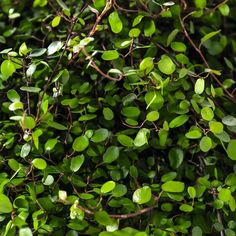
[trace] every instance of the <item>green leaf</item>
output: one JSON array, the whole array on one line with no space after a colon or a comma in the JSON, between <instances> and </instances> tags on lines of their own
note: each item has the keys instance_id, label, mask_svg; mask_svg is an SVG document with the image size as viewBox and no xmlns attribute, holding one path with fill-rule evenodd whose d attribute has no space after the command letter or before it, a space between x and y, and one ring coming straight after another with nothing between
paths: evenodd
<instances>
[{"instance_id":1,"label":"green leaf","mask_svg":"<svg viewBox=\"0 0 236 236\"><path fill-rule=\"evenodd\" d=\"M219 193L218 195L219 199L226 203L228 203L231 197L231 191L228 189L222 188Z\"/></svg>"},{"instance_id":2,"label":"green leaf","mask_svg":"<svg viewBox=\"0 0 236 236\"><path fill-rule=\"evenodd\" d=\"M115 50L106 50L108 51L104 51L101 57L102 57L102 59L107 61L114 60L118 58L119 58L119 53Z\"/></svg>"},{"instance_id":3,"label":"green leaf","mask_svg":"<svg viewBox=\"0 0 236 236\"><path fill-rule=\"evenodd\" d=\"M219 8L220 13L224 16L228 16L230 12L230 9L228 5L226 4L222 4Z\"/></svg>"},{"instance_id":4,"label":"green leaf","mask_svg":"<svg viewBox=\"0 0 236 236\"><path fill-rule=\"evenodd\" d=\"M16 70L14 64L11 60L4 60L1 65L1 72L4 77L8 78L13 75L13 74Z\"/></svg>"},{"instance_id":5,"label":"green leaf","mask_svg":"<svg viewBox=\"0 0 236 236\"><path fill-rule=\"evenodd\" d=\"M112 110L110 108L106 107L104 107L103 110L103 115L105 119L105 120L109 120L109 121L113 119L114 118L114 114Z\"/></svg>"},{"instance_id":6,"label":"green leaf","mask_svg":"<svg viewBox=\"0 0 236 236\"><path fill-rule=\"evenodd\" d=\"M24 129L28 129L32 130L36 125L35 119L34 118L30 116L25 116L27 117L23 117L21 121L21 125Z\"/></svg>"},{"instance_id":7,"label":"green leaf","mask_svg":"<svg viewBox=\"0 0 236 236\"><path fill-rule=\"evenodd\" d=\"M161 187L163 191L173 193L179 193L184 191L185 185L183 182L175 181L168 181L164 183L164 185L163 183Z\"/></svg>"},{"instance_id":8,"label":"green leaf","mask_svg":"<svg viewBox=\"0 0 236 236\"><path fill-rule=\"evenodd\" d=\"M175 71L176 67L175 65L169 56L165 55L164 54L161 58L161 59L158 63L158 67L161 72L167 75L169 75L173 73Z\"/></svg>"},{"instance_id":9,"label":"green leaf","mask_svg":"<svg viewBox=\"0 0 236 236\"><path fill-rule=\"evenodd\" d=\"M193 226L192 232L192 236L202 236L202 230L199 226L195 226L194 228Z\"/></svg>"},{"instance_id":10,"label":"green leaf","mask_svg":"<svg viewBox=\"0 0 236 236\"><path fill-rule=\"evenodd\" d=\"M40 88L34 87L30 87L22 86L20 89L20 90L28 92L37 93L38 93L42 90Z\"/></svg>"},{"instance_id":11,"label":"green leaf","mask_svg":"<svg viewBox=\"0 0 236 236\"><path fill-rule=\"evenodd\" d=\"M22 146L20 156L23 158L27 157L29 155L31 148L30 144L26 143Z\"/></svg>"},{"instance_id":12,"label":"green leaf","mask_svg":"<svg viewBox=\"0 0 236 236\"><path fill-rule=\"evenodd\" d=\"M38 48L33 50L32 50L30 54L29 53L29 57L34 58L35 57L39 57L46 53L47 49L45 48Z\"/></svg>"},{"instance_id":13,"label":"green leaf","mask_svg":"<svg viewBox=\"0 0 236 236\"><path fill-rule=\"evenodd\" d=\"M28 228L20 228L19 231L19 236L33 236L33 234L30 228L26 227Z\"/></svg>"},{"instance_id":14,"label":"green leaf","mask_svg":"<svg viewBox=\"0 0 236 236\"><path fill-rule=\"evenodd\" d=\"M161 185L162 190L166 192L173 193L180 193L184 191L184 187L185 187L183 182L175 181L171 181L173 180L169 181L168 181Z\"/></svg>"},{"instance_id":15,"label":"green leaf","mask_svg":"<svg viewBox=\"0 0 236 236\"><path fill-rule=\"evenodd\" d=\"M12 111L19 110L24 108L23 103L19 101L14 101L16 102L11 103L9 107L9 110Z\"/></svg>"},{"instance_id":16,"label":"green leaf","mask_svg":"<svg viewBox=\"0 0 236 236\"><path fill-rule=\"evenodd\" d=\"M236 118L230 115L226 116L222 119L223 124L227 125L228 126L236 126Z\"/></svg>"},{"instance_id":17,"label":"green leaf","mask_svg":"<svg viewBox=\"0 0 236 236\"><path fill-rule=\"evenodd\" d=\"M205 0L194 0L195 6L200 9L204 9L206 7L207 1Z\"/></svg>"},{"instance_id":18,"label":"green leaf","mask_svg":"<svg viewBox=\"0 0 236 236\"><path fill-rule=\"evenodd\" d=\"M141 112L140 112L139 108L131 106L127 107L123 107L121 111L121 114L125 116L130 118L134 118L139 116Z\"/></svg>"},{"instance_id":19,"label":"green leaf","mask_svg":"<svg viewBox=\"0 0 236 236\"><path fill-rule=\"evenodd\" d=\"M208 152L212 147L212 141L210 137L208 137L204 136L200 141L200 147L201 151L206 152Z\"/></svg>"},{"instance_id":20,"label":"green leaf","mask_svg":"<svg viewBox=\"0 0 236 236\"><path fill-rule=\"evenodd\" d=\"M148 113L146 117L147 120L151 122L153 122L157 120L158 120L160 115L158 111L152 111Z\"/></svg>"},{"instance_id":21,"label":"green leaf","mask_svg":"<svg viewBox=\"0 0 236 236\"><path fill-rule=\"evenodd\" d=\"M94 134L91 139L91 141L95 143L99 143L104 141L108 138L109 134L108 130L103 128L99 128L101 129L96 130Z\"/></svg>"},{"instance_id":22,"label":"green leaf","mask_svg":"<svg viewBox=\"0 0 236 236\"><path fill-rule=\"evenodd\" d=\"M117 138L120 144L127 147L132 147L133 145L133 139L126 135L122 134L119 134Z\"/></svg>"},{"instance_id":23,"label":"green leaf","mask_svg":"<svg viewBox=\"0 0 236 236\"><path fill-rule=\"evenodd\" d=\"M178 167L182 164L184 157L184 153L182 149L178 148L173 148L169 151L168 156L171 167L175 169L180 168Z\"/></svg>"},{"instance_id":24,"label":"green leaf","mask_svg":"<svg viewBox=\"0 0 236 236\"><path fill-rule=\"evenodd\" d=\"M12 204L9 198L5 195L1 193L0 194L0 214L9 213L11 213L13 210Z\"/></svg>"},{"instance_id":25,"label":"green leaf","mask_svg":"<svg viewBox=\"0 0 236 236\"><path fill-rule=\"evenodd\" d=\"M71 160L70 168L73 172L77 172L81 167L84 162L85 158L84 159L84 155L80 155L73 157Z\"/></svg>"},{"instance_id":26,"label":"green leaf","mask_svg":"<svg viewBox=\"0 0 236 236\"><path fill-rule=\"evenodd\" d=\"M140 29L136 28L134 28L130 30L129 33L129 37L133 38L137 38L140 34L141 33Z\"/></svg>"},{"instance_id":27,"label":"green leaf","mask_svg":"<svg viewBox=\"0 0 236 236\"><path fill-rule=\"evenodd\" d=\"M148 136L150 132L151 131L145 128L141 128L143 129L140 129L136 136L134 140L134 144L136 147L140 147L146 144L148 144Z\"/></svg>"},{"instance_id":28,"label":"green leaf","mask_svg":"<svg viewBox=\"0 0 236 236\"><path fill-rule=\"evenodd\" d=\"M177 29L175 29L168 35L167 40L167 48L169 46L176 36L178 34L179 30Z\"/></svg>"},{"instance_id":29,"label":"green leaf","mask_svg":"<svg viewBox=\"0 0 236 236\"><path fill-rule=\"evenodd\" d=\"M56 0L56 1L60 7L64 10L69 11L70 10L66 4L61 0Z\"/></svg>"},{"instance_id":30,"label":"green leaf","mask_svg":"<svg viewBox=\"0 0 236 236\"><path fill-rule=\"evenodd\" d=\"M146 71L145 72L146 74L150 73L154 67L153 58L149 57L145 57L147 58L144 58L141 62L139 66L140 70Z\"/></svg>"},{"instance_id":31,"label":"green leaf","mask_svg":"<svg viewBox=\"0 0 236 236\"><path fill-rule=\"evenodd\" d=\"M53 42L48 46L47 53L49 56L52 55L57 52L63 47L63 43L60 41L55 41Z\"/></svg>"},{"instance_id":32,"label":"green leaf","mask_svg":"<svg viewBox=\"0 0 236 236\"><path fill-rule=\"evenodd\" d=\"M110 192L115 188L116 184L114 181L108 181L104 183L101 188L101 193L106 193Z\"/></svg>"},{"instance_id":33,"label":"green leaf","mask_svg":"<svg viewBox=\"0 0 236 236\"><path fill-rule=\"evenodd\" d=\"M57 16L53 18L52 23L51 22L52 27L56 27L60 24L61 18L60 16Z\"/></svg>"},{"instance_id":34,"label":"green leaf","mask_svg":"<svg viewBox=\"0 0 236 236\"><path fill-rule=\"evenodd\" d=\"M201 38L201 44L202 44L208 40L221 32L221 30L217 30L219 31L215 31L208 33L208 34Z\"/></svg>"},{"instance_id":35,"label":"green leaf","mask_svg":"<svg viewBox=\"0 0 236 236\"><path fill-rule=\"evenodd\" d=\"M22 56L27 54L28 53L28 49L26 43L24 43L26 42L22 43L19 49L19 55Z\"/></svg>"},{"instance_id":36,"label":"green leaf","mask_svg":"<svg viewBox=\"0 0 236 236\"><path fill-rule=\"evenodd\" d=\"M20 95L13 89L7 91L7 95L8 99L12 102L15 102L20 101Z\"/></svg>"},{"instance_id":37,"label":"green leaf","mask_svg":"<svg viewBox=\"0 0 236 236\"><path fill-rule=\"evenodd\" d=\"M209 123L210 131L215 134L221 134L223 131L224 126L223 125L221 122L211 121Z\"/></svg>"},{"instance_id":38,"label":"green leaf","mask_svg":"<svg viewBox=\"0 0 236 236\"><path fill-rule=\"evenodd\" d=\"M232 141L231 139L227 147L227 154L230 159L235 160L236 160L236 139L232 139Z\"/></svg>"},{"instance_id":39,"label":"green leaf","mask_svg":"<svg viewBox=\"0 0 236 236\"><path fill-rule=\"evenodd\" d=\"M87 137L85 135L83 136L77 137L74 141L72 146L73 150L78 151L76 152L81 152L85 150L89 145L89 141Z\"/></svg>"},{"instance_id":40,"label":"green leaf","mask_svg":"<svg viewBox=\"0 0 236 236\"><path fill-rule=\"evenodd\" d=\"M188 132L184 135L189 139L197 139L201 138L202 134L200 131L201 130L192 130Z\"/></svg>"},{"instance_id":41,"label":"green leaf","mask_svg":"<svg viewBox=\"0 0 236 236\"><path fill-rule=\"evenodd\" d=\"M33 159L32 163L35 168L42 170L46 168L47 166L47 164L45 160L41 158L37 158Z\"/></svg>"},{"instance_id":42,"label":"green leaf","mask_svg":"<svg viewBox=\"0 0 236 236\"><path fill-rule=\"evenodd\" d=\"M45 151L49 152L52 151L58 142L58 140L56 139L49 139L45 144Z\"/></svg>"},{"instance_id":43,"label":"green leaf","mask_svg":"<svg viewBox=\"0 0 236 236\"><path fill-rule=\"evenodd\" d=\"M181 126L186 123L189 119L189 116L187 115L181 115L177 117L176 117L170 122L169 127L171 128L175 128Z\"/></svg>"},{"instance_id":44,"label":"green leaf","mask_svg":"<svg viewBox=\"0 0 236 236\"><path fill-rule=\"evenodd\" d=\"M151 199L152 194L151 189L149 186L144 186L144 187L137 189L133 194L133 202L140 204L143 204L149 202Z\"/></svg>"},{"instance_id":45,"label":"green leaf","mask_svg":"<svg viewBox=\"0 0 236 236\"><path fill-rule=\"evenodd\" d=\"M127 192L127 189L126 185L121 184L117 184L113 190L112 191L112 196L115 197L120 197L124 196Z\"/></svg>"},{"instance_id":46,"label":"green leaf","mask_svg":"<svg viewBox=\"0 0 236 236\"><path fill-rule=\"evenodd\" d=\"M54 121L49 121L48 124L48 126L58 130L67 130L67 127L61 124ZM44 104L46 107L48 105L46 101ZM48 109L44 108L44 113L47 113L45 111Z\"/></svg>"},{"instance_id":47,"label":"green leaf","mask_svg":"<svg viewBox=\"0 0 236 236\"><path fill-rule=\"evenodd\" d=\"M133 22L132 27L136 26L137 25L141 22L144 17L144 15L138 14L140 15L136 16Z\"/></svg>"},{"instance_id":48,"label":"green leaf","mask_svg":"<svg viewBox=\"0 0 236 236\"><path fill-rule=\"evenodd\" d=\"M187 49L185 44L181 42L172 42L171 45L172 50L176 51L177 52L185 52L186 50Z\"/></svg>"},{"instance_id":49,"label":"green leaf","mask_svg":"<svg viewBox=\"0 0 236 236\"><path fill-rule=\"evenodd\" d=\"M205 107L201 109L201 115L203 119L207 121L211 121L214 117L214 113L211 108L207 107Z\"/></svg>"},{"instance_id":50,"label":"green leaf","mask_svg":"<svg viewBox=\"0 0 236 236\"><path fill-rule=\"evenodd\" d=\"M112 12L109 16L108 19L111 29L113 33L117 34L121 32L123 28L123 24L119 16L117 11Z\"/></svg>"},{"instance_id":51,"label":"green leaf","mask_svg":"<svg viewBox=\"0 0 236 236\"><path fill-rule=\"evenodd\" d=\"M194 187L190 186L187 188L188 193L190 197L190 198L194 199L196 196L196 191Z\"/></svg>"},{"instance_id":52,"label":"green leaf","mask_svg":"<svg viewBox=\"0 0 236 236\"><path fill-rule=\"evenodd\" d=\"M112 219L109 216L107 212L103 211L97 211L94 216L95 220L101 225L107 226L108 225L112 225L113 223Z\"/></svg>"},{"instance_id":53,"label":"green leaf","mask_svg":"<svg viewBox=\"0 0 236 236\"><path fill-rule=\"evenodd\" d=\"M192 212L193 211L193 207L190 205L186 204L182 204L179 208L181 211L186 212Z\"/></svg>"},{"instance_id":54,"label":"green leaf","mask_svg":"<svg viewBox=\"0 0 236 236\"><path fill-rule=\"evenodd\" d=\"M198 78L195 84L194 90L196 94L202 94L204 92L205 86L205 80L203 78L199 78L199 80Z\"/></svg>"},{"instance_id":55,"label":"green leaf","mask_svg":"<svg viewBox=\"0 0 236 236\"><path fill-rule=\"evenodd\" d=\"M150 37L156 32L156 28L155 23L153 20L148 20L150 21L146 21L144 27L144 33L145 37Z\"/></svg>"},{"instance_id":56,"label":"green leaf","mask_svg":"<svg viewBox=\"0 0 236 236\"><path fill-rule=\"evenodd\" d=\"M103 156L103 161L106 163L111 163L115 161L115 160L119 158L119 152L120 152L118 147L114 146L110 146L106 151Z\"/></svg>"}]
</instances>

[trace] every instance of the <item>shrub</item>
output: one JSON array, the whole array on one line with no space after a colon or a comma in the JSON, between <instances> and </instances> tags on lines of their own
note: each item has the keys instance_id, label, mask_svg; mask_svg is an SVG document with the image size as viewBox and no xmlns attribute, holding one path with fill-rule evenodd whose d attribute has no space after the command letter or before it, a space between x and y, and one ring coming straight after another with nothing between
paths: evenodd
<instances>
[{"instance_id":1,"label":"shrub","mask_svg":"<svg viewBox=\"0 0 236 236\"><path fill-rule=\"evenodd\" d=\"M135 1L109 0L80 1L72 0L41 0L27 1L1 0L0 23L1 70L0 79L1 104L0 117L0 229L1 235L98 235L102 236L117 235L152 235L156 236L179 235L235 235L235 213L236 167L234 163L236 156L235 63L236 42L235 35L236 1L195 0L191 1L139 0Z\"/></svg>"}]
</instances>

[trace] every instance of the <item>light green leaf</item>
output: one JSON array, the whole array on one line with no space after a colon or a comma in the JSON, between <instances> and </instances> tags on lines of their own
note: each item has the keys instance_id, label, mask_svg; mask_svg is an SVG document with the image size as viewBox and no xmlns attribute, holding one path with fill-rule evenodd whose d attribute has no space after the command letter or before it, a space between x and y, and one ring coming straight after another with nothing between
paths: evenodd
<instances>
[{"instance_id":1,"label":"light green leaf","mask_svg":"<svg viewBox=\"0 0 236 236\"><path fill-rule=\"evenodd\" d=\"M117 34L121 32L123 28L123 24L119 16L117 11L112 12L109 16L108 19L112 32Z\"/></svg>"},{"instance_id":2,"label":"light green leaf","mask_svg":"<svg viewBox=\"0 0 236 236\"><path fill-rule=\"evenodd\" d=\"M40 88L36 87L29 87L24 86L20 87L20 90L28 92L37 93L38 93L42 90Z\"/></svg>"},{"instance_id":3,"label":"light green leaf","mask_svg":"<svg viewBox=\"0 0 236 236\"><path fill-rule=\"evenodd\" d=\"M102 57L102 59L107 61L114 60L118 58L119 58L119 53L115 50L106 50L108 51L104 51L101 57Z\"/></svg>"},{"instance_id":4,"label":"light green leaf","mask_svg":"<svg viewBox=\"0 0 236 236\"><path fill-rule=\"evenodd\" d=\"M84 151L89 145L89 141L87 137L85 136L79 136L81 137L77 137L74 141L72 147L75 151L80 152Z\"/></svg>"},{"instance_id":5,"label":"light green leaf","mask_svg":"<svg viewBox=\"0 0 236 236\"><path fill-rule=\"evenodd\" d=\"M153 122L157 120L158 120L160 115L158 111L152 111L148 113L146 117L147 120L151 122Z\"/></svg>"},{"instance_id":6,"label":"light green leaf","mask_svg":"<svg viewBox=\"0 0 236 236\"><path fill-rule=\"evenodd\" d=\"M108 130L103 128L101 128L95 131L93 137L92 135L91 141L95 143L103 142L104 141L108 138L109 134Z\"/></svg>"},{"instance_id":7,"label":"light green leaf","mask_svg":"<svg viewBox=\"0 0 236 236\"><path fill-rule=\"evenodd\" d=\"M148 20L150 21L146 21L144 27L144 33L145 37L150 37L156 32L156 28L155 23L153 20Z\"/></svg>"},{"instance_id":8,"label":"light green leaf","mask_svg":"<svg viewBox=\"0 0 236 236\"><path fill-rule=\"evenodd\" d=\"M49 139L45 144L45 151L49 152L52 151L58 142L58 140L56 139Z\"/></svg>"},{"instance_id":9,"label":"light green leaf","mask_svg":"<svg viewBox=\"0 0 236 236\"><path fill-rule=\"evenodd\" d=\"M132 147L133 145L133 139L126 135L122 134L119 134L117 138L120 144L127 147Z\"/></svg>"},{"instance_id":10,"label":"light green leaf","mask_svg":"<svg viewBox=\"0 0 236 236\"><path fill-rule=\"evenodd\" d=\"M158 63L158 67L161 72L167 75L169 75L173 73L175 71L176 67L175 65L169 56L165 55L164 54L161 58L161 59Z\"/></svg>"},{"instance_id":11,"label":"light green leaf","mask_svg":"<svg viewBox=\"0 0 236 236\"><path fill-rule=\"evenodd\" d=\"M11 60L4 60L1 65L1 72L4 77L8 78L13 75L13 74L16 70L14 64Z\"/></svg>"},{"instance_id":12,"label":"light green leaf","mask_svg":"<svg viewBox=\"0 0 236 236\"><path fill-rule=\"evenodd\" d=\"M186 204L182 204L179 208L181 211L186 212L192 212L193 211L193 207L190 205Z\"/></svg>"},{"instance_id":13,"label":"light green leaf","mask_svg":"<svg viewBox=\"0 0 236 236\"><path fill-rule=\"evenodd\" d=\"M204 152L208 152L212 147L212 141L210 137L204 136L200 141L200 149Z\"/></svg>"},{"instance_id":14,"label":"light green leaf","mask_svg":"<svg viewBox=\"0 0 236 236\"><path fill-rule=\"evenodd\" d=\"M23 108L23 103L19 101L14 101L16 102L11 103L9 107L9 110L11 111L20 110L18 109L23 109L24 107Z\"/></svg>"},{"instance_id":15,"label":"light green leaf","mask_svg":"<svg viewBox=\"0 0 236 236\"><path fill-rule=\"evenodd\" d=\"M173 193L179 193L184 191L185 186L183 182L175 181L168 181L164 183L164 185L163 183L161 187L163 191Z\"/></svg>"},{"instance_id":16,"label":"light green leaf","mask_svg":"<svg viewBox=\"0 0 236 236\"><path fill-rule=\"evenodd\" d=\"M20 156L23 158L27 157L29 155L31 148L30 144L26 143L22 146Z\"/></svg>"},{"instance_id":17,"label":"light green leaf","mask_svg":"<svg viewBox=\"0 0 236 236\"><path fill-rule=\"evenodd\" d=\"M60 16L57 16L53 18L52 23L51 22L52 27L56 27L60 24L61 18Z\"/></svg>"},{"instance_id":18,"label":"light green leaf","mask_svg":"<svg viewBox=\"0 0 236 236\"><path fill-rule=\"evenodd\" d=\"M7 95L8 99L12 102L20 101L20 95L13 89L7 91Z\"/></svg>"},{"instance_id":19,"label":"light green leaf","mask_svg":"<svg viewBox=\"0 0 236 236\"><path fill-rule=\"evenodd\" d=\"M169 127L171 128L175 128L181 126L186 123L189 119L189 116L187 115L181 115L177 117L176 117L170 122Z\"/></svg>"},{"instance_id":20,"label":"light green leaf","mask_svg":"<svg viewBox=\"0 0 236 236\"><path fill-rule=\"evenodd\" d=\"M9 198L5 195L1 193L0 194L0 214L9 213L11 213L13 210L12 204Z\"/></svg>"},{"instance_id":21,"label":"light green leaf","mask_svg":"<svg viewBox=\"0 0 236 236\"><path fill-rule=\"evenodd\" d=\"M211 108L207 107L205 107L201 109L201 115L203 119L207 121L211 121L214 117L214 113Z\"/></svg>"},{"instance_id":22,"label":"light green leaf","mask_svg":"<svg viewBox=\"0 0 236 236\"><path fill-rule=\"evenodd\" d=\"M20 228L19 231L19 236L33 236L33 234L30 228L26 227L28 228Z\"/></svg>"},{"instance_id":23,"label":"light green leaf","mask_svg":"<svg viewBox=\"0 0 236 236\"><path fill-rule=\"evenodd\" d=\"M227 125L228 126L236 126L236 118L230 115L226 116L222 119L223 124Z\"/></svg>"},{"instance_id":24,"label":"light green leaf","mask_svg":"<svg viewBox=\"0 0 236 236\"><path fill-rule=\"evenodd\" d=\"M231 139L227 147L227 153L229 158L233 160L236 160L236 139L232 139L232 141Z\"/></svg>"},{"instance_id":25,"label":"light green leaf","mask_svg":"<svg viewBox=\"0 0 236 236\"><path fill-rule=\"evenodd\" d=\"M201 38L201 44L202 44L208 40L221 32L221 30L217 30L219 31L215 31L208 33L208 34Z\"/></svg>"},{"instance_id":26,"label":"light green leaf","mask_svg":"<svg viewBox=\"0 0 236 236\"><path fill-rule=\"evenodd\" d=\"M133 202L140 204L143 204L149 202L151 199L152 194L151 189L149 186L144 186L144 187L137 189L133 194Z\"/></svg>"},{"instance_id":27,"label":"light green leaf","mask_svg":"<svg viewBox=\"0 0 236 236\"><path fill-rule=\"evenodd\" d=\"M150 132L151 131L145 128L141 128L143 129L140 129L136 136L134 140L134 144L136 147L140 147L146 144L148 144L148 136Z\"/></svg>"},{"instance_id":28,"label":"light green leaf","mask_svg":"<svg viewBox=\"0 0 236 236\"><path fill-rule=\"evenodd\" d=\"M221 134L223 131L224 126L223 125L221 122L211 121L209 123L210 131L215 134Z\"/></svg>"},{"instance_id":29,"label":"light green leaf","mask_svg":"<svg viewBox=\"0 0 236 236\"><path fill-rule=\"evenodd\" d=\"M52 55L57 52L63 47L63 43L60 41L56 41L52 42L48 47L47 52L48 55Z\"/></svg>"},{"instance_id":30,"label":"light green leaf","mask_svg":"<svg viewBox=\"0 0 236 236\"><path fill-rule=\"evenodd\" d=\"M103 159L104 163L111 163L115 161L115 160L119 158L119 152L120 152L118 147L114 146L110 146L106 151L103 156Z\"/></svg>"},{"instance_id":31,"label":"light green leaf","mask_svg":"<svg viewBox=\"0 0 236 236\"><path fill-rule=\"evenodd\" d=\"M37 158L33 159L32 163L35 168L42 170L46 168L47 166L47 164L45 160L41 158Z\"/></svg>"},{"instance_id":32,"label":"light green leaf","mask_svg":"<svg viewBox=\"0 0 236 236\"><path fill-rule=\"evenodd\" d=\"M84 155L80 155L73 157L71 160L70 168L73 172L77 172L80 168L84 162L85 158L84 159Z\"/></svg>"},{"instance_id":33,"label":"light green leaf","mask_svg":"<svg viewBox=\"0 0 236 236\"><path fill-rule=\"evenodd\" d=\"M104 183L101 188L101 193L107 193L111 191L115 188L116 184L114 181L108 181Z\"/></svg>"},{"instance_id":34,"label":"light green leaf","mask_svg":"<svg viewBox=\"0 0 236 236\"><path fill-rule=\"evenodd\" d=\"M198 78L195 84L194 89L194 90L196 94L202 94L204 92L205 86L205 80L203 78L199 78L199 80Z\"/></svg>"}]
</instances>

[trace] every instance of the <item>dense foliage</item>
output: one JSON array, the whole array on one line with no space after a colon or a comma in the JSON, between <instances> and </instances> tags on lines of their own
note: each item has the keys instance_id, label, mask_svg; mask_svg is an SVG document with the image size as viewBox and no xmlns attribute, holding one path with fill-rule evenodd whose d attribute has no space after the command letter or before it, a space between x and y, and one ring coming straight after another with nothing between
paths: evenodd
<instances>
[{"instance_id":1,"label":"dense foliage","mask_svg":"<svg viewBox=\"0 0 236 236\"><path fill-rule=\"evenodd\" d=\"M235 84L236 44L235 35L236 1L200 0L189 1L185 0L168 1L164 0L95 0L91 1L71 0L0 0L0 55L0 94L0 235L8 236L15 235L25 236L36 235L73 235L128 236L219 235L234 236L236 229L236 164L236 88Z\"/></svg>"}]
</instances>

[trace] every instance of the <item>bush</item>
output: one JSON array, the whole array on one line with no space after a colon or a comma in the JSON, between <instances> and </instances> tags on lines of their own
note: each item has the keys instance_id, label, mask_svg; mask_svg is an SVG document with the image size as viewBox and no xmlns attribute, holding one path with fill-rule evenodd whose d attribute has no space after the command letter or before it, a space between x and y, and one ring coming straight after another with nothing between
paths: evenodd
<instances>
[{"instance_id":1,"label":"bush","mask_svg":"<svg viewBox=\"0 0 236 236\"><path fill-rule=\"evenodd\" d=\"M236 223L235 218L236 164L236 141L235 54L236 50L235 29L236 7L235 1L197 0L191 1L139 0L135 1L109 0L82 1L72 0L39 0L30 1L1 0L0 23L1 70L0 79L1 104L0 117L0 235L96 235L105 236L114 235L131 236L152 235L156 236L179 235L235 235Z\"/></svg>"}]
</instances>

